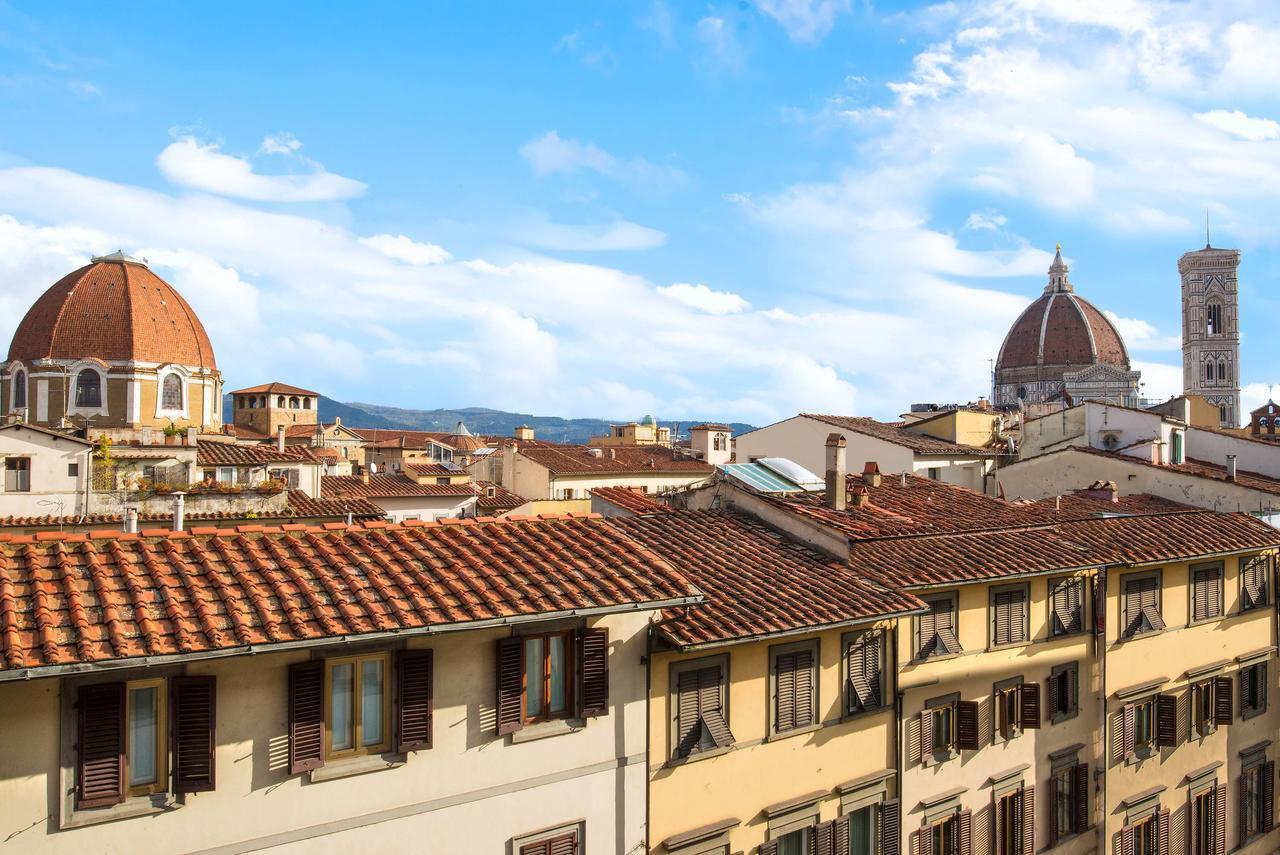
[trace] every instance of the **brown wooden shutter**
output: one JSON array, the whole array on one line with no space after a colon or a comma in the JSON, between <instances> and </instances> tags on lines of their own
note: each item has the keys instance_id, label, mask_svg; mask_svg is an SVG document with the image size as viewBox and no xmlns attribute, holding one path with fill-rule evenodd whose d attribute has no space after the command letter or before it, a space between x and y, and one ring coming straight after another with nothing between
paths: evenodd
<instances>
[{"instance_id":1,"label":"brown wooden shutter","mask_svg":"<svg viewBox=\"0 0 1280 855\"><path fill-rule=\"evenodd\" d=\"M695 670L687 670L679 673L677 680L677 753L681 756L686 756L700 738L701 719L699 713L699 672Z\"/></svg>"},{"instance_id":2,"label":"brown wooden shutter","mask_svg":"<svg viewBox=\"0 0 1280 855\"><path fill-rule=\"evenodd\" d=\"M1035 791L1035 786L1023 787L1021 800L1022 820L1022 844L1021 851L1022 855L1034 855L1035 851L1034 842L1034 833L1035 819L1034 815Z\"/></svg>"},{"instance_id":3,"label":"brown wooden shutter","mask_svg":"<svg viewBox=\"0 0 1280 855\"><path fill-rule=\"evenodd\" d=\"M917 855L933 855L932 850L933 835L931 826L925 826L915 833L917 843L915 848ZM940 855L948 855L948 853L940 853Z\"/></svg>"},{"instance_id":4,"label":"brown wooden shutter","mask_svg":"<svg viewBox=\"0 0 1280 855\"><path fill-rule=\"evenodd\" d=\"M918 644L916 658L921 659L925 658L933 651L934 643L937 634L935 613L933 603L929 603L929 610L917 616Z\"/></svg>"},{"instance_id":5,"label":"brown wooden shutter","mask_svg":"<svg viewBox=\"0 0 1280 855\"><path fill-rule=\"evenodd\" d=\"M84 808L114 805L124 801L125 790L125 688L123 683L108 683L81 687L78 692L78 737L76 746L78 766L78 806Z\"/></svg>"},{"instance_id":6,"label":"brown wooden shutter","mask_svg":"<svg viewBox=\"0 0 1280 855\"><path fill-rule=\"evenodd\" d=\"M926 709L919 714L920 728L920 758L922 763L926 765L932 762L933 754L933 715L931 710Z\"/></svg>"},{"instance_id":7,"label":"brown wooden shutter","mask_svg":"<svg viewBox=\"0 0 1280 855\"><path fill-rule=\"evenodd\" d=\"M883 702L884 666L884 636L881 631L868 633L863 636L863 651L864 671L870 692L866 704L868 708L880 707Z\"/></svg>"},{"instance_id":8,"label":"brown wooden shutter","mask_svg":"<svg viewBox=\"0 0 1280 855\"><path fill-rule=\"evenodd\" d=\"M1025 729L1040 729L1041 712L1040 695L1040 687L1038 683L1028 682L1021 685L1019 692L1019 708L1020 726Z\"/></svg>"},{"instance_id":9,"label":"brown wooden shutter","mask_svg":"<svg viewBox=\"0 0 1280 855\"><path fill-rule=\"evenodd\" d=\"M1119 837L1119 855L1133 855L1134 851L1134 828L1131 826L1126 826L1121 829Z\"/></svg>"},{"instance_id":10,"label":"brown wooden shutter","mask_svg":"<svg viewBox=\"0 0 1280 855\"><path fill-rule=\"evenodd\" d=\"M934 602L933 607L938 641L946 653L959 653L962 649L958 641L955 623L954 600L948 597Z\"/></svg>"},{"instance_id":11,"label":"brown wooden shutter","mask_svg":"<svg viewBox=\"0 0 1280 855\"><path fill-rule=\"evenodd\" d=\"M1074 767L1072 777L1072 784L1074 789L1075 813L1073 827L1073 832L1082 833L1089 828L1092 803L1088 764L1079 764Z\"/></svg>"},{"instance_id":12,"label":"brown wooden shutter","mask_svg":"<svg viewBox=\"0 0 1280 855\"><path fill-rule=\"evenodd\" d=\"M211 791L215 789L216 777L216 689L214 676L175 677L171 682L171 718L173 754L173 792L178 793Z\"/></svg>"},{"instance_id":13,"label":"brown wooden shutter","mask_svg":"<svg viewBox=\"0 0 1280 855\"><path fill-rule=\"evenodd\" d=\"M1058 708L1058 684L1060 681L1060 675L1052 674L1046 682L1047 707L1046 715L1050 717L1056 715Z\"/></svg>"},{"instance_id":14,"label":"brown wooden shutter","mask_svg":"<svg viewBox=\"0 0 1280 855\"><path fill-rule=\"evenodd\" d=\"M1011 639L1011 601L1013 593L1009 591L997 592L994 599L995 621L993 640L993 644L1007 644Z\"/></svg>"},{"instance_id":15,"label":"brown wooden shutter","mask_svg":"<svg viewBox=\"0 0 1280 855\"><path fill-rule=\"evenodd\" d=\"M1222 784L1216 784L1214 788L1214 835L1215 855L1226 855L1226 814L1227 808L1226 803L1227 787Z\"/></svg>"},{"instance_id":16,"label":"brown wooden shutter","mask_svg":"<svg viewBox=\"0 0 1280 855\"><path fill-rule=\"evenodd\" d=\"M519 851L519 855L548 855L550 843L549 841L539 841L532 843L522 845Z\"/></svg>"},{"instance_id":17,"label":"brown wooden shutter","mask_svg":"<svg viewBox=\"0 0 1280 855\"><path fill-rule=\"evenodd\" d=\"M323 746L324 736L324 661L317 660L292 664L289 669L289 744L290 774L296 774L324 766Z\"/></svg>"},{"instance_id":18,"label":"brown wooden shutter","mask_svg":"<svg viewBox=\"0 0 1280 855\"><path fill-rule=\"evenodd\" d=\"M609 703L608 646L608 628L591 628L583 631L580 635L580 656L582 675L580 713L581 717L595 717L607 714Z\"/></svg>"},{"instance_id":19,"label":"brown wooden shutter","mask_svg":"<svg viewBox=\"0 0 1280 855\"><path fill-rule=\"evenodd\" d=\"M1232 724L1233 706L1233 681L1231 676L1218 676L1213 679L1214 685L1214 722L1219 725L1228 725Z\"/></svg>"},{"instance_id":20,"label":"brown wooden shutter","mask_svg":"<svg viewBox=\"0 0 1280 855\"><path fill-rule=\"evenodd\" d=\"M1193 611L1192 620L1203 620L1209 616L1209 574L1202 571L1194 573L1192 585L1193 589L1192 598Z\"/></svg>"},{"instance_id":21,"label":"brown wooden shutter","mask_svg":"<svg viewBox=\"0 0 1280 855\"><path fill-rule=\"evenodd\" d=\"M433 743L433 693L434 687L433 650L401 650L397 659L397 750L403 752L430 749Z\"/></svg>"},{"instance_id":22,"label":"brown wooden shutter","mask_svg":"<svg viewBox=\"0 0 1280 855\"><path fill-rule=\"evenodd\" d=\"M973 701L958 701L956 707L956 747L962 750L979 750L978 702Z\"/></svg>"},{"instance_id":23,"label":"brown wooden shutter","mask_svg":"<svg viewBox=\"0 0 1280 855\"><path fill-rule=\"evenodd\" d=\"M1171 852L1169 837L1169 812L1166 808L1156 813L1157 845L1158 852L1162 854Z\"/></svg>"},{"instance_id":24,"label":"brown wooden shutter","mask_svg":"<svg viewBox=\"0 0 1280 855\"><path fill-rule=\"evenodd\" d=\"M1177 698L1172 695L1161 694L1156 697L1156 747L1177 747Z\"/></svg>"},{"instance_id":25,"label":"brown wooden shutter","mask_svg":"<svg viewBox=\"0 0 1280 855\"><path fill-rule=\"evenodd\" d=\"M796 727L804 727L814 723L814 693L813 654L811 650L802 650L795 653L795 706L794 719Z\"/></svg>"},{"instance_id":26,"label":"brown wooden shutter","mask_svg":"<svg viewBox=\"0 0 1280 855\"><path fill-rule=\"evenodd\" d=\"M699 714L714 742L719 747L726 747L733 744L734 739L725 714L723 696L727 690L724 684L724 676L719 665L698 670L699 691Z\"/></svg>"},{"instance_id":27,"label":"brown wooden shutter","mask_svg":"<svg viewBox=\"0 0 1280 855\"><path fill-rule=\"evenodd\" d=\"M518 637L500 638L497 643L496 668L496 691L497 729L498 735L513 733L522 729L524 716L523 705L524 664L523 660L524 646L523 639Z\"/></svg>"},{"instance_id":28,"label":"brown wooden shutter","mask_svg":"<svg viewBox=\"0 0 1280 855\"><path fill-rule=\"evenodd\" d=\"M550 839L552 840L548 841L548 855L578 855L578 839L576 831Z\"/></svg>"},{"instance_id":29,"label":"brown wooden shutter","mask_svg":"<svg viewBox=\"0 0 1280 855\"><path fill-rule=\"evenodd\" d=\"M958 830L957 836L958 842L959 855L971 855L972 849L972 818L971 811L965 810L957 814Z\"/></svg>"},{"instance_id":30,"label":"brown wooden shutter","mask_svg":"<svg viewBox=\"0 0 1280 855\"><path fill-rule=\"evenodd\" d=\"M1057 807L1059 798L1059 782L1056 774L1052 774L1048 780L1048 790L1046 798L1048 823L1047 827L1048 835L1047 845L1050 849L1057 845L1058 839Z\"/></svg>"},{"instance_id":31,"label":"brown wooden shutter","mask_svg":"<svg viewBox=\"0 0 1280 855\"><path fill-rule=\"evenodd\" d=\"M1141 587L1141 604L1142 612L1154 630L1163 630L1165 625L1160 614L1159 603L1159 579L1153 578L1143 581Z\"/></svg>"},{"instance_id":32,"label":"brown wooden shutter","mask_svg":"<svg viewBox=\"0 0 1280 855\"><path fill-rule=\"evenodd\" d=\"M835 820L817 824L813 831L815 855L835 855L834 848L834 832Z\"/></svg>"},{"instance_id":33,"label":"brown wooden shutter","mask_svg":"<svg viewBox=\"0 0 1280 855\"><path fill-rule=\"evenodd\" d=\"M1124 704L1122 715L1122 724L1121 743L1123 755L1126 761L1132 759L1136 753L1135 740L1135 710L1133 704Z\"/></svg>"},{"instance_id":34,"label":"brown wooden shutter","mask_svg":"<svg viewBox=\"0 0 1280 855\"><path fill-rule=\"evenodd\" d=\"M778 842L775 840L770 840L762 843L759 848L759 855L778 855Z\"/></svg>"},{"instance_id":35,"label":"brown wooden shutter","mask_svg":"<svg viewBox=\"0 0 1280 855\"><path fill-rule=\"evenodd\" d=\"M1274 761L1267 761L1263 764L1261 793L1262 803L1262 825L1265 832L1272 831L1274 824L1274 785L1276 774L1276 769Z\"/></svg>"},{"instance_id":36,"label":"brown wooden shutter","mask_svg":"<svg viewBox=\"0 0 1280 855\"><path fill-rule=\"evenodd\" d=\"M834 836L834 852L838 855L847 855L850 851L850 816L842 816L833 822Z\"/></svg>"},{"instance_id":37,"label":"brown wooden shutter","mask_svg":"<svg viewBox=\"0 0 1280 855\"><path fill-rule=\"evenodd\" d=\"M880 848L883 855L900 855L900 802L896 799L884 801L880 809Z\"/></svg>"},{"instance_id":38,"label":"brown wooden shutter","mask_svg":"<svg viewBox=\"0 0 1280 855\"><path fill-rule=\"evenodd\" d=\"M775 657L775 714L774 727L776 733L796 728L796 667L795 654L786 654Z\"/></svg>"}]
</instances>

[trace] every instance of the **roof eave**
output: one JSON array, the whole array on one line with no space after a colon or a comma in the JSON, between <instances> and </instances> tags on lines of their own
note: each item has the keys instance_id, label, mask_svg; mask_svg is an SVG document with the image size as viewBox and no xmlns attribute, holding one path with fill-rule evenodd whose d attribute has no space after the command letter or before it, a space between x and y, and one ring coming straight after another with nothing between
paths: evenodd
<instances>
[{"instance_id":1,"label":"roof eave","mask_svg":"<svg viewBox=\"0 0 1280 855\"><path fill-rule=\"evenodd\" d=\"M662 627L657 627L658 631L672 644L677 652L688 652L806 634L822 632L847 627L910 616L925 613L926 608L914 609L883 613L822 624L809 625L797 628L704 642L688 645L682 644Z\"/></svg>"}]
</instances>

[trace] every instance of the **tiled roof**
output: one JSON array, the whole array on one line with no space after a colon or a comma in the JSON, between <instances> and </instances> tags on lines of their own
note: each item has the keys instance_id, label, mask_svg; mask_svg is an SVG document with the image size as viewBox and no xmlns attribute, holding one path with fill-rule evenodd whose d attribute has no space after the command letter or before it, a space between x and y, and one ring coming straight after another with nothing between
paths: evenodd
<instances>
[{"instance_id":1,"label":"tiled roof","mask_svg":"<svg viewBox=\"0 0 1280 855\"><path fill-rule=\"evenodd\" d=\"M1056 453L1075 452L1092 454L1120 461L1172 471L1199 478L1230 483L1225 466L1206 461L1187 458L1183 464L1156 464L1147 459L1114 453L1085 446L1074 446ZM1238 468L1235 483L1240 486L1280 496L1280 480L1260 473Z\"/></svg>"},{"instance_id":2,"label":"tiled roof","mask_svg":"<svg viewBox=\"0 0 1280 855\"><path fill-rule=\"evenodd\" d=\"M355 521L385 518L385 511L365 499L339 499L335 500L313 499L301 490L290 490L284 512L256 512L258 517L271 519L306 518L343 521L349 512ZM112 513L98 513L85 515L72 515L14 516L0 517L0 529L47 527L57 526L72 529L85 526L108 525L124 525L124 514ZM214 512L194 511L187 509L183 515L187 522L232 520L250 522L245 512ZM139 523L171 523L174 514L167 512L145 512L138 515Z\"/></svg>"},{"instance_id":3,"label":"tiled roof","mask_svg":"<svg viewBox=\"0 0 1280 855\"><path fill-rule=\"evenodd\" d=\"M184 533L0 536L0 671L211 651L246 652L248 647L590 609L669 604L698 597L695 588L663 559L599 519L579 516L539 520L347 526L215 529Z\"/></svg>"},{"instance_id":4,"label":"tiled roof","mask_svg":"<svg viewBox=\"0 0 1280 855\"><path fill-rule=\"evenodd\" d=\"M1200 556L1280 546L1280 531L1248 514L1201 511L1173 515L1121 517L1064 523L1060 528L1062 535L1106 554L1111 562L1140 563L1188 559Z\"/></svg>"},{"instance_id":5,"label":"tiled roof","mask_svg":"<svg viewBox=\"0 0 1280 855\"><path fill-rule=\"evenodd\" d=\"M17 327L10 346L9 359L29 362L43 358L70 359L135 360L213 370L217 368L210 340L196 313L175 289L143 264L121 260L98 260L63 277L36 300Z\"/></svg>"},{"instance_id":6,"label":"tiled roof","mask_svg":"<svg viewBox=\"0 0 1280 855\"><path fill-rule=\"evenodd\" d=\"M1199 508L1150 494L1134 494L1126 496L1118 496L1114 502L1109 498L1093 494L1088 490L1078 490L1058 497L1051 497L1028 503L1024 507L1042 513L1044 522L1051 522L1098 517L1102 515L1139 515L1195 512Z\"/></svg>"},{"instance_id":7,"label":"tiled roof","mask_svg":"<svg viewBox=\"0 0 1280 855\"><path fill-rule=\"evenodd\" d=\"M312 498L302 490L290 490L288 500L288 505L293 515L303 517L344 519L350 513L354 520L381 519L386 516L386 512L368 499L355 497L349 498Z\"/></svg>"},{"instance_id":8,"label":"tiled roof","mask_svg":"<svg viewBox=\"0 0 1280 855\"><path fill-rule=\"evenodd\" d=\"M418 476L453 477L467 474L466 469L452 468L440 463L422 463L406 462L403 467Z\"/></svg>"},{"instance_id":9,"label":"tiled roof","mask_svg":"<svg viewBox=\"0 0 1280 855\"><path fill-rule=\"evenodd\" d=\"M1128 371L1130 364L1122 339L1112 323L1092 304L1070 291L1045 292L1027 307L1011 327L1000 350L996 366L997 372L1010 368L1038 366L1084 366L1100 363L1112 364Z\"/></svg>"},{"instance_id":10,"label":"tiled roof","mask_svg":"<svg viewBox=\"0 0 1280 855\"><path fill-rule=\"evenodd\" d=\"M955 443L905 428L900 424L890 424L877 421L871 418L802 413L802 417L816 420L835 427L876 438L908 448L917 453L928 455L979 456L991 456L995 453L989 449Z\"/></svg>"},{"instance_id":11,"label":"tiled roof","mask_svg":"<svg viewBox=\"0 0 1280 855\"><path fill-rule=\"evenodd\" d=\"M678 647L708 644L797 631L914 610L923 606L914 596L881 587L836 561L787 539L750 517L719 511L675 511L664 515L610 518L610 524L640 542L685 574L706 597L704 604L668 615L658 630Z\"/></svg>"},{"instance_id":12,"label":"tiled roof","mask_svg":"<svg viewBox=\"0 0 1280 855\"><path fill-rule=\"evenodd\" d=\"M302 449L296 448L287 448L283 453L271 446L261 445L250 445L232 442L205 441L197 443L197 465L206 466L239 466L262 465L274 463L296 463L313 458Z\"/></svg>"},{"instance_id":13,"label":"tiled roof","mask_svg":"<svg viewBox=\"0 0 1280 855\"><path fill-rule=\"evenodd\" d=\"M590 491L592 495L619 508L637 514L667 513L672 512L672 508L666 504L655 500L641 490L636 488L614 486L594 488Z\"/></svg>"},{"instance_id":14,"label":"tiled roof","mask_svg":"<svg viewBox=\"0 0 1280 855\"><path fill-rule=\"evenodd\" d=\"M714 467L700 460L676 455L671 449L658 446L627 446L595 447L579 445L520 445L520 454L546 468L553 474L591 474L673 472L711 474Z\"/></svg>"},{"instance_id":15,"label":"tiled roof","mask_svg":"<svg viewBox=\"0 0 1280 855\"><path fill-rule=\"evenodd\" d=\"M229 423L225 423L221 431L226 435L235 437L239 439L263 441L272 440L276 438L246 426Z\"/></svg>"},{"instance_id":16,"label":"tiled roof","mask_svg":"<svg viewBox=\"0 0 1280 855\"><path fill-rule=\"evenodd\" d=\"M326 498L359 497L371 498L388 497L443 496L469 497L475 494L470 484L439 485L435 484L420 484L408 477L400 474L371 475L366 483L361 476L323 476L321 480L321 493Z\"/></svg>"},{"instance_id":17,"label":"tiled roof","mask_svg":"<svg viewBox=\"0 0 1280 855\"><path fill-rule=\"evenodd\" d=\"M474 481L469 485L475 489L477 497L477 508L490 514L496 514L511 510L525 504L526 500L520 496L498 484L488 481ZM488 495L489 488L493 490L493 496Z\"/></svg>"},{"instance_id":18,"label":"tiled roof","mask_svg":"<svg viewBox=\"0 0 1280 855\"><path fill-rule=\"evenodd\" d=\"M450 434L445 432L385 429L352 428L352 431L365 440L366 444L371 447L422 449L428 448L430 443L448 445L447 440Z\"/></svg>"},{"instance_id":19,"label":"tiled roof","mask_svg":"<svg viewBox=\"0 0 1280 855\"><path fill-rule=\"evenodd\" d=\"M986 529L1025 525L1043 522L1042 515L1030 508L996 499L966 488L912 475L885 474L879 486L868 487L870 502L859 508L850 502L845 511L834 511L823 505L824 493L769 499L800 515L835 529L854 539L950 531ZM863 485L862 475L848 475L847 486L852 491Z\"/></svg>"},{"instance_id":20,"label":"tiled roof","mask_svg":"<svg viewBox=\"0 0 1280 855\"><path fill-rule=\"evenodd\" d=\"M691 426L688 430L691 431L697 430L720 431L731 431L731 427L729 425L720 423L702 423Z\"/></svg>"},{"instance_id":21,"label":"tiled roof","mask_svg":"<svg viewBox=\"0 0 1280 855\"><path fill-rule=\"evenodd\" d=\"M244 394L265 393L319 397L319 393L278 382L269 383L233 391L231 395Z\"/></svg>"}]
</instances>

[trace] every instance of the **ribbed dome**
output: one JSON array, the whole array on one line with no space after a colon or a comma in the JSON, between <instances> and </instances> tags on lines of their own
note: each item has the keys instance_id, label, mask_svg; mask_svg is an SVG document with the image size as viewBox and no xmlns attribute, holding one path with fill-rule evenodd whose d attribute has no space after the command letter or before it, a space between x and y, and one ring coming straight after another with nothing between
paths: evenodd
<instances>
[{"instance_id":1,"label":"ribbed dome","mask_svg":"<svg viewBox=\"0 0 1280 855\"><path fill-rule=\"evenodd\" d=\"M216 369L215 356L206 332L192 308L174 288L150 270L144 263L119 253L101 257L59 280L36 301L17 328L9 350L8 360L32 361L44 358L65 359L95 358L109 360L172 363L194 368Z\"/></svg>"}]
</instances>

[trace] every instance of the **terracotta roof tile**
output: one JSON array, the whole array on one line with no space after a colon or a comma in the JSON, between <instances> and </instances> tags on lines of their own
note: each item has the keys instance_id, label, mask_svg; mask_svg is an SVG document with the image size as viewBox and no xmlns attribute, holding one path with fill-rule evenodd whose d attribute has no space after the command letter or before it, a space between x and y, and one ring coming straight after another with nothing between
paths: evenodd
<instances>
[{"instance_id":1,"label":"terracotta roof tile","mask_svg":"<svg viewBox=\"0 0 1280 855\"><path fill-rule=\"evenodd\" d=\"M422 463L406 462L402 467L417 476L432 477L454 477L467 474L466 470L459 467L450 467L440 463Z\"/></svg>"},{"instance_id":2,"label":"terracotta roof tile","mask_svg":"<svg viewBox=\"0 0 1280 855\"><path fill-rule=\"evenodd\" d=\"M912 430L899 424L882 423L871 418L802 413L802 417L813 419L835 427L876 438L908 448L917 453L924 454L979 456L991 456L995 453L989 449L955 443Z\"/></svg>"},{"instance_id":3,"label":"terracotta roof tile","mask_svg":"<svg viewBox=\"0 0 1280 855\"><path fill-rule=\"evenodd\" d=\"M553 474L629 474L660 472L703 473L709 476L715 470L711 465L693 458L676 455L672 449L656 446L628 446L594 447L579 445L522 445L518 447L521 455L546 468Z\"/></svg>"},{"instance_id":4,"label":"terracotta roof tile","mask_svg":"<svg viewBox=\"0 0 1280 855\"><path fill-rule=\"evenodd\" d=\"M655 500L642 490L635 488L614 486L594 488L590 491L591 495L599 498L624 510L637 514L667 513L673 511L669 505Z\"/></svg>"},{"instance_id":5,"label":"terracotta roof tile","mask_svg":"<svg viewBox=\"0 0 1280 855\"><path fill-rule=\"evenodd\" d=\"M1130 463L1177 472L1194 477L1223 482L1229 482L1228 474L1225 466L1206 461L1187 458L1183 464L1156 464L1147 459L1120 454L1090 447L1073 446L1052 453L1075 452L1091 454ZM1254 471L1238 469L1235 481L1239 486L1280 496L1280 480Z\"/></svg>"},{"instance_id":6,"label":"terracotta roof tile","mask_svg":"<svg viewBox=\"0 0 1280 855\"><path fill-rule=\"evenodd\" d=\"M1201 511L1157 516L1138 516L1076 521L1063 524L1060 528L1064 536L1106 554L1110 562L1141 563L1189 559L1200 556L1280 546L1280 531L1248 514Z\"/></svg>"},{"instance_id":7,"label":"terracotta roof tile","mask_svg":"<svg viewBox=\"0 0 1280 855\"><path fill-rule=\"evenodd\" d=\"M320 393L278 382L269 383L232 391L231 395L259 393L269 393L291 395L301 395L318 397Z\"/></svg>"},{"instance_id":8,"label":"terracotta roof tile","mask_svg":"<svg viewBox=\"0 0 1280 855\"><path fill-rule=\"evenodd\" d=\"M365 440L366 445L374 447L397 448L401 446L412 449L427 449L431 443L447 446L448 432L387 429L352 428L352 431Z\"/></svg>"},{"instance_id":9,"label":"terracotta roof tile","mask_svg":"<svg viewBox=\"0 0 1280 855\"><path fill-rule=\"evenodd\" d=\"M275 463L294 463L314 459L305 448L287 448L282 452L271 446L218 441L199 441L197 445L197 466L254 466Z\"/></svg>"},{"instance_id":10,"label":"terracotta roof tile","mask_svg":"<svg viewBox=\"0 0 1280 855\"><path fill-rule=\"evenodd\" d=\"M328 638L583 609L610 608L697 599L697 591L667 561L600 519L578 516L561 520L406 526L314 528L252 532L221 531L197 535L129 536L115 535L50 540L0 535L0 670L105 662L141 656L239 649L245 646Z\"/></svg>"},{"instance_id":11,"label":"terracotta roof tile","mask_svg":"<svg viewBox=\"0 0 1280 855\"><path fill-rule=\"evenodd\" d=\"M642 543L688 577L706 597L704 604L667 615L659 630L679 647L738 640L821 627L918 609L923 604L912 595L886 589L841 563L788 539L750 517L719 511L677 511L651 516L610 518L611 525Z\"/></svg>"},{"instance_id":12,"label":"terracotta roof tile","mask_svg":"<svg viewBox=\"0 0 1280 855\"><path fill-rule=\"evenodd\" d=\"M1064 520L1094 518L1103 515L1138 515L1195 512L1198 508L1150 494L1135 494L1117 497L1116 501L1088 489L1075 491L1058 497L1051 497L1028 503L1027 508L1042 512L1044 522L1059 522Z\"/></svg>"},{"instance_id":13,"label":"terracotta roof tile","mask_svg":"<svg viewBox=\"0 0 1280 855\"><path fill-rule=\"evenodd\" d=\"M522 497L500 485L493 482L480 480L471 482L471 486L475 489L477 497L477 508L491 514L505 512L525 504L526 500ZM488 493L492 489L492 496Z\"/></svg>"},{"instance_id":14,"label":"terracotta roof tile","mask_svg":"<svg viewBox=\"0 0 1280 855\"><path fill-rule=\"evenodd\" d=\"M475 494L471 484L421 484L402 474L371 475L366 483L362 476L323 476L321 480L321 493L326 498L362 497L366 498L419 496L468 497Z\"/></svg>"}]
</instances>

